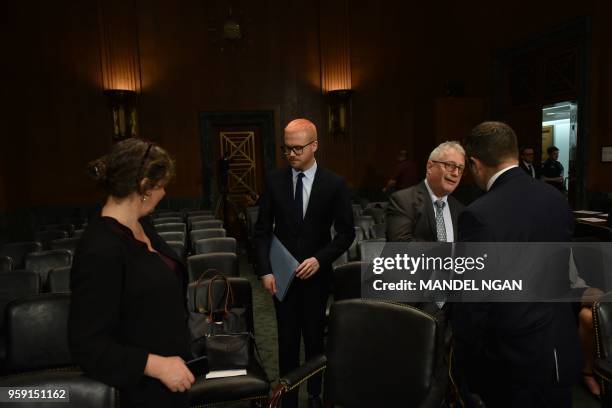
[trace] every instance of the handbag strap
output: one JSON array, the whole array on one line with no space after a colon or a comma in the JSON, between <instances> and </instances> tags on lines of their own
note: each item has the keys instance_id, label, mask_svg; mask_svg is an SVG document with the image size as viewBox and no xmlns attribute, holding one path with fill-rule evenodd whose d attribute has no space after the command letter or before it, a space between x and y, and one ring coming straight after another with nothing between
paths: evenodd
<instances>
[{"instance_id":1,"label":"handbag strap","mask_svg":"<svg viewBox=\"0 0 612 408\"><path fill-rule=\"evenodd\" d=\"M234 298L232 289L230 284L226 276L222 275L216 275L209 281L208 292L208 309L212 315L213 307L213 294L214 282L218 280L222 280L225 285L225 292L224 315L227 315L229 312L229 304L234 304Z\"/></svg>"},{"instance_id":2,"label":"handbag strap","mask_svg":"<svg viewBox=\"0 0 612 408\"><path fill-rule=\"evenodd\" d=\"M216 269L211 268L201 273L197 280L195 281L193 289L193 308L192 310L196 311L200 311L203 309L197 305L197 289L201 286L201 282L207 277L209 273L213 272L217 272ZM216 275L212 275L213 277Z\"/></svg>"}]
</instances>

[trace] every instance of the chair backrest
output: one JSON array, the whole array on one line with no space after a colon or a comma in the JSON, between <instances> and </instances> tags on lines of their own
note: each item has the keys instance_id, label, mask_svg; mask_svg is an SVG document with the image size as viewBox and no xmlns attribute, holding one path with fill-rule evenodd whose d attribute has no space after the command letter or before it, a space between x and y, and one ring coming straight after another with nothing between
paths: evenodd
<instances>
[{"instance_id":1,"label":"chair backrest","mask_svg":"<svg viewBox=\"0 0 612 408\"><path fill-rule=\"evenodd\" d=\"M7 366L11 372L22 372L55 367L70 366L72 362L68 346L68 320L70 300L70 293L47 293L16 299L7 306L6 315Z\"/></svg>"},{"instance_id":2,"label":"chair backrest","mask_svg":"<svg viewBox=\"0 0 612 408\"><path fill-rule=\"evenodd\" d=\"M34 272L23 270L18 270L0 274L0 331L2 331L4 324L6 306L12 301L26 296L40 293L40 276Z\"/></svg>"},{"instance_id":3,"label":"chair backrest","mask_svg":"<svg viewBox=\"0 0 612 408\"><path fill-rule=\"evenodd\" d=\"M192 251L195 252L195 243L199 240L209 238L222 237L226 237L226 230L221 228L217 228L215 229L208 229L192 230L190 233L190 241L192 244Z\"/></svg>"},{"instance_id":4,"label":"chair backrest","mask_svg":"<svg viewBox=\"0 0 612 408\"><path fill-rule=\"evenodd\" d=\"M51 408L60 406L84 408L114 408L119 406L117 394L117 390L105 384L92 379L84 375L80 370L74 368L72 369L39 371L6 376L0 378L0 387L6 387L19 388L32 387L38 389L56 389L60 388L69 390L69 403L47 402L44 400L39 400L32 405L41 408Z\"/></svg>"},{"instance_id":5,"label":"chair backrest","mask_svg":"<svg viewBox=\"0 0 612 408\"><path fill-rule=\"evenodd\" d=\"M188 270L189 278L190 282L196 281L202 273L210 269L216 269L221 274L230 277L235 277L239 276L238 261L236 254L224 252L222 253L213 253L193 255L187 258Z\"/></svg>"},{"instance_id":6,"label":"chair backrest","mask_svg":"<svg viewBox=\"0 0 612 408\"><path fill-rule=\"evenodd\" d=\"M50 293L70 292L70 282L71 266L66 266L55 268L49 271L48 278L48 288Z\"/></svg>"},{"instance_id":7,"label":"chair backrest","mask_svg":"<svg viewBox=\"0 0 612 408\"><path fill-rule=\"evenodd\" d=\"M370 235L371 237L376 239L376 238L380 239L381 238L386 239L386 223L379 223L372 225L370 228Z\"/></svg>"},{"instance_id":8,"label":"chair backrest","mask_svg":"<svg viewBox=\"0 0 612 408\"><path fill-rule=\"evenodd\" d=\"M229 237L217 237L213 238L209 238L201 239L195 242L195 254L203 254L215 252L228 252L232 253L237 254L237 243L235 238Z\"/></svg>"},{"instance_id":9,"label":"chair backrest","mask_svg":"<svg viewBox=\"0 0 612 408\"><path fill-rule=\"evenodd\" d=\"M11 257L5 255L1 255L3 256L0 256L0 273L7 272L11 271L13 268L13 262Z\"/></svg>"},{"instance_id":10,"label":"chair backrest","mask_svg":"<svg viewBox=\"0 0 612 408\"><path fill-rule=\"evenodd\" d=\"M69 251L74 254L80 240L80 237L74 237L70 238L66 238L54 240L49 243L50 249L65 249Z\"/></svg>"},{"instance_id":11,"label":"chair backrest","mask_svg":"<svg viewBox=\"0 0 612 408\"><path fill-rule=\"evenodd\" d=\"M228 280L232 288L234 299L233 307L238 307L245 308L247 312L246 316L249 329L254 334L253 307L252 290L250 282L246 278L236 277L229 277ZM188 305L188 309L190 312L198 310L198 305L207 306L208 298L208 282L205 278L198 287L195 282L191 282L188 287L187 299ZM222 281L216 281L214 287L222 288ZM214 296L217 300L223 298L221 292L218 296ZM194 304L194 295L197 294L197 296ZM214 276L212 273L208 278Z\"/></svg>"},{"instance_id":12,"label":"chair backrest","mask_svg":"<svg viewBox=\"0 0 612 408\"><path fill-rule=\"evenodd\" d=\"M333 270L333 277L332 292L334 301L346 300L347 299L361 298L361 272L366 263L359 261L354 261L335 267Z\"/></svg>"},{"instance_id":13,"label":"chair backrest","mask_svg":"<svg viewBox=\"0 0 612 408\"><path fill-rule=\"evenodd\" d=\"M348 259L348 254L346 250L345 252L340 255L332 264L332 267L337 267L341 265L343 265L349 262Z\"/></svg>"},{"instance_id":14,"label":"chair backrest","mask_svg":"<svg viewBox=\"0 0 612 408\"><path fill-rule=\"evenodd\" d=\"M162 232L158 233L160 237L164 239L166 242L173 241L185 242L185 234L181 232L174 231L170 231L168 232Z\"/></svg>"},{"instance_id":15,"label":"chair backrest","mask_svg":"<svg viewBox=\"0 0 612 408\"><path fill-rule=\"evenodd\" d=\"M183 223L183 218L181 217L168 217L164 215L164 217L157 218L153 219L153 225L158 225L172 223Z\"/></svg>"},{"instance_id":16,"label":"chair backrest","mask_svg":"<svg viewBox=\"0 0 612 408\"><path fill-rule=\"evenodd\" d=\"M362 215L363 208L362 207L360 204L352 204L353 215L354 217L355 218L361 215Z\"/></svg>"},{"instance_id":17,"label":"chair backrest","mask_svg":"<svg viewBox=\"0 0 612 408\"><path fill-rule=\"evenodd\" d=\"M361 299L354 299L334 303L331 308L327 349L327 368L325 378L325 391L327 400L334 404L349 407L374 407L384 405L385 401L401 401L403 406L418 407L431 391L436 373L436 348L437 324L434 318L419 310L408 306Z\"/></svg>"},{"instance_id":18,"label":"chair backrest","mask_svg":"<svg viewBox=\"0 0 612 408\"><path fill-rule=\"evenodd\" d=\"M186 214L188 218L206 215L207 216L212 216L214 215L212 211L213 210L189 210L191 211L187 211Z\"/></svg>"},{"instance_id":19,"label":"chair backrest","mask_svg":"<svg viewBox=\"0 0 612 408\"><path fill-rule=\"evenodd\" d=\"M173 217L182 217L182 213L171 209L156 209L154 213L150 214L152 218Z\"/></svg>"},{"instance_id":20,"label":"chair backrest","mask_svg":"<svg viewBox=\"0 0 612 408\"><path fill-rule=\"evenodd\" d=\"M24 266L25 256L30 253L35 252L42 251L43 248L41 243L33 241L31 242L23 242L11 243L5 244L0 247L0 255L8 256L13 260L13 269L22 269Z\"/></svg>"},{"instance_id":21,"label":"chair backrest","mask_svg":"<svg viewBox=\"0 0 612 408\"><path fill-rule=\"evenodd\" d=\"M385 222L385 211L383 208L371 207L372 208L367 208L362 212L362 216L372 216L377 224Z\"/></svg>"},{"instance_id":22,"label":"chair backrest","mask_svg":"<svg viewBox=\"0 0 612 408\"><path fill-rule=\"evenodd\" d=\"M183 242L179 241L167 241L168 246L169 246L174 250L176 254L179 258L180 259L184 261L186 256L186 250L185 245Z\"/></svg>"},{"instance_id":23,"label":"chair backrest","mask_svg":"<svg viewBox=\"0 0 612 408\"><path fill-rule=\"evenodd\" d=\"M53 224L45 225L41 227L41 230L62 230L67 232L69 238L70 237L72 236L75 230L75 228L74 224L70 223L64 223L62 224Z\"/></svg>"},{"instance_id":24,"label":"chair backrest","mask_svg":"<svg viewBox=\"0 0 612 408\"><path fill-rule=\"evenodd\" d=\"M191 225L192 230L210 229L214 229L223 228L223 221L219 220L204 220L206 221L201 221L193 222Z\"/></svg>"},{"instance_id":25,"label":"chair backrest","mask_svg":"<svg viewBox=\"0 0 612 408\"><path fill-rule=\"evenodd\" d=\"M358 244L365 239L365 235L363 230L360 226L355 226L355 238L347 251L348 253L348 257L349 261L358 260L360 259Z\"/></svg>"},{"instance_id":26,"label":"chair backrest","mask_svg":"<svg viewBox=\"0 0 612 408\"><path fill-rule=\"evenodd\" d=\"M371 262L376 257L380 256L386 243L384 237L379 239L374 239L364 240L359 243L359 248L360 260L366 262Z\"/></svg>"},{"instance_id":27,"label":"chair backrest","mask_svg":"<svg viewBox=\"0 0 612 408\"><path fill-rule=\"evenodd\" d=\"M195 222L205 221L214 220L214 216L212 214L208 215L200 215L188 216L187 221L188 219L188 223L190 226L192 229L191 225Z\"/></svg>"},{"instance_id":28,"label":"chair backrest","mask_svg":"<svg viewBox=\"0 0 612 408\"><path fill-rule=\"evenodd\" d=\"M371 216L365 215L361 215L363 216L356 217L355 220L355 226L360 226L363 230L365 239L370 239L370 226L375 224L376 223L373 217Z\"/></svg>"},{"instance_id":29,"label":"chair backrest","mask_svg":"<svg viewBox=\"0 0 612 408\"><path fill-rule=\"evenodd\" d=\"M156 212L152 215L154 219L163 218L168 218L170 217L175 218L179 218L182 220L179 222L183 222L184 216L183 212L177 211L163 211L161 212Z\"/></svg>"},{"instance_id":30,"label":"chair backrest","mask_svg":"<svg viewBox=\"0 0 612 408\"><path fill-rule=\"evenodd\" d=\"M596 352L597 358L602 359L608 359L612 357L612 292L608 292L595 301L593 305L593 320L595 336Z\"/></svg>"},{"instance_id":31,"label":"chair backrest","mask_svg":"<svg viewBox=\"0 0 612 408\"><path fill-rule=\"evenodd\" d=\"M72 262L72 255L70 251L65 249L57 249L55 250L51 250L31 253L26 256L25 267L28 270L38 273L41 279L41 283L43 287L46 287L48 274L51 269L64 266L70 266Z\"/></svg>"},{"instance_id":32,"label":"chair backrest","mask_svg":"<svg viewBox=\"0 0 612 408\"><path fill-rule=\"evenodd\" d=\"M68 232L64 230L44 230L35 232L34 239L39 242L43 245L43 249L49 249L49 243L54 240L59 239L68 238Z\"/></svg>"},{"instance_id":33,"label":"chair backrest","mask_svg":"<svg viewBox=\"0 0 612 408\"><path fill-rule=\"evenodd\" d=\"M85 230L86 229L77 229L74 231L73 238L81 238Z\"/></svg>"},{"instance_id":34,"label":"chair backrest","mask_svg":"<svg viewBox=\"0 0 612 408\"><path fill-rule=\"evenodd\" d=\"M186 235L187 229L186 224L182 223L167 223L169 224L164 224L156 225L155 228L158 233L165 232L181 232Z\"/></svg>"}]
</instances>

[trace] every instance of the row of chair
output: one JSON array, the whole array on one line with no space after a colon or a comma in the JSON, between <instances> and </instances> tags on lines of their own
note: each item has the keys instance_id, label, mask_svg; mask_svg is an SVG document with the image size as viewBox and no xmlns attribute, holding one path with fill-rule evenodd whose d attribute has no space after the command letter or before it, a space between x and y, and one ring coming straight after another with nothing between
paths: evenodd
<instances>
[{"instance_id":1,"label":"row of chair","mask_svg":"<svg viewBox=\"0 0 612 408\"><path fill-rule=\"evenodd\" d=\"M34 386L52 383L54 386L63 385L70 387L70 398L73 406L86 407L117 407L116 391L93 380L85 378L73 364L68 348L67 333L67 325L70 301L70 293L25 296L11 302L7 308L6 340L4 377L0 377L0 386ZM244 376L212 379L197 378L189 393L190 406L200 406L238 400L267 401L269 393L269 384L266 374L258 361L254 357ZM247 279L234 277L228 280L233 290L234 306L246 309L248 329L254 334L252 295L251 285ZM194 284L190 284L188 304L206 304L207 294L197 290L198 298L194 299ZM87 399L83 399L86 393L90 394Z\"/></svg>"}]
</instances>

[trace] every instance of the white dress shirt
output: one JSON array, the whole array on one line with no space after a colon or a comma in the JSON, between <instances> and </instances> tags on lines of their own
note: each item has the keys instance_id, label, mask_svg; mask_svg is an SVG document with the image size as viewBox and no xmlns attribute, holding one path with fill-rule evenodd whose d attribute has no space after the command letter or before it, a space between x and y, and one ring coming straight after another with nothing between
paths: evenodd
<instances>
[{"instance_id":1,"label":"white dress shirt","mask_svg":"<svg viewBox=\"0 0 612 408\"><path fill-rule=\"evenodd\" d=\"M305 218L307 209L317 167L316 159L314 163L309 169L302 172L292 168L293 192L295 198L295 190L299 172L300 173L304 173L304 177L302 178L303 188L302 192L303 210L303 214Z\"/></svg>"},{"instance_id":2,"label":"white dress shirt","mask_svg":"<svg viewBox=\"0 0 612 408\"><path fill-rule=\"evenodd\" d=\"M448 202L448 196L438 197L435 195L428 184L427 180L425 180L425 184L430 196L432 202L434 213L434 218L437 210L435 204L436 200L442 200L445 204L443 211L443 215L447 242L454 242L454 234L451 214Z\"/></svg>"}]
</instances>

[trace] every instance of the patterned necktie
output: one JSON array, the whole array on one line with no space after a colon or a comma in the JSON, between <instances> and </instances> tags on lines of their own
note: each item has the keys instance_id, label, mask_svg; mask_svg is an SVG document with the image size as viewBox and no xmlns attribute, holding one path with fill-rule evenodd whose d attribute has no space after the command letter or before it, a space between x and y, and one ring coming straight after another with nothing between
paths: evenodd
<instances>
[{"instance_id":1,"label":"patterned necktie","mask_svg":"<svg viewBox=\"0 0 612 408\"><path fill-rule=\"evenodd\" d=\"M298 222L302 222L304 214L303 213L303 181L304 173L300 172L297 176L297 180L295 189L295 193L294 200L296 208L296 212L298 216Z\"/></svg>"},{"instance_id":2,"label":"patterned necktie","mask_svg":"<svg viewBox=\"0 0 612 408\"><path fill-rule=\"evenodd\" d=\"M446 242L447 240L446 232L443 214L443 210L446 203L442 200L438 200L434 202L436 209L436 218L437 240L440 242Z\"/></svg>"}]
</instances>

